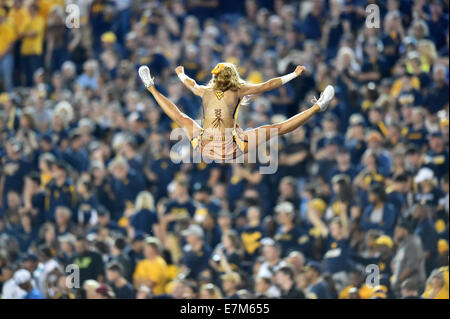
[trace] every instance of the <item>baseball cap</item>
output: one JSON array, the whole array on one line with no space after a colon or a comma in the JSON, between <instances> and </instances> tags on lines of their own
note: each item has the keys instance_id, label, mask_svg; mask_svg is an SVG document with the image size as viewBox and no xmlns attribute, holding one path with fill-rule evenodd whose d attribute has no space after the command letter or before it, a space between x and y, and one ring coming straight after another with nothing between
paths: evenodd
<instances>
[{"instance_id":1,"label":"baseball cap","mask_svg":"<svg viewBox=\"0 0 450 319\"><path fill-rule=\"evenodd\" d=\"M17 285L20 285L25 283L31 280L31 275L29 271L25 269L19 269L21 270L16 271L13 277L14 280Z\"/></svg>"},{"instance_id":2,"label":"baseball cap","mask_svg":"<svg viewBox=\"0 0 450 319\"><path fill-rule=\"evenodd\" d=\"M436 131L432 133L431 132L430 137L438 137L442 138L443 136L441 132L440 131Z\"/></svg>"},{"instance_id":3,"label":"baseball cap","mask_svg":"<svg viewBox=\"0 0 450 319\"><path fill-rule=\"evenodd\" d=\"M78 129L74 129L74 130L70 132L69 137L72 140L77 139L75 138L81 137L81 131Z\"/></svg>"},{"instance_id":4,"label":"baseball cap","mask_svg":"<svg viewBox=\"0 0 450 319\"><path fill-rule=\"evenodd\" d=\"M261 240L261 245L264 246L275 246L276 244L276 243L273 239L269 237L266 237Z\"/></svg>"},{"instance_id":5,"label":"baseball cap","mask_svg":"<svg viewBox=\"0 0 450 319\"><path fill-rule=\"evenodd\" d=\"M49 143L52 143L52 136L49 134L43 134L41 137L41 141L45 141Z\"/></svg>"},{"instance_id":6,"label":"baseball cap","mask_svg":"<svg viewBox=\"0 0 450 319\"><path fill-rule=\"evenodd\" d=\"M132 242L134 243L135 242L142 241L146 238L145 237L142 231L136 231L136 232L133 238Z\"/></svg>"},{"instance_id":7,"label":"baseball cap","mask_svg":"<svg viewBox=\"0 0 450 319\"><path fill-rule=\"evenodd\" d=\"M306 266L306 268L307 270L312 269L316 270L319 274L323 272L323 268L321 264L318 262L314 261L310 261Z\"/></svg>"},{"instance_id":8,"label":"baseball cap","mask_svg":"<svg viewBox=\"0 0 450 319\"><path fill-rule=\"evenodd\" d=\"M324 213L327 207L327 204L323 200L319 198L314 198L316 199L311 200L310 204L312 208L321 212Z\"/></svg>"},{"instance_id":9,"label":"baseball cap","mask_svg":"<svg viewBox=\"0 0 450 319\"><path fill-rule=\"evenodd\" d=\"M113 32L109 31L104 33L103 33L101 37L101 41L103 42L110 43L115 43L117 39L116 35Z\"/></svg>"},{"instance_id":10,"label":"baseball cap","mask_svg":"<svg viewBox=\"0 0 450 319\"><path fill-rule=\"evenodd\" d=\"M377 238L375 242L377 246L378 245L385 245L391 248L393 247L393 243L392 239L388 236L386 235L382 235Z\"/></svg>"},{"instance_id":11,"label":"baseball cap","mask_svg":"<svg viewBox=\"0 0 450 319\"><path fill-rule=\"evenodd\" d=\"M283 202L277 205L276 204L275 211L277 213L287 213L285 214L293 215L294 213L294 205L290 202L286 202L288 201L284 202Z\"/></svg>"},{"instance_id":12,"label":"baseball cap","mask_svg":"<svg viewBox=\"0 0 450 319\"><path fill-rule=\"evenodd\" d=\"M204 232L202 228L198 225L194 224L191 224L189 227L181 232L182 235L185 236L193 235L199 237L199 238L203 238L204 234Z\"/></svg>"},{"instance_id":13,"label":"baseball cap","mask_svg":"<svg viewBox=\"0 0 450 319\"><path fill-rule=\"evenodd\" d=\"M418 184L424 182L422 181L433 179L434 175L433 171L429 168L428 167L425 167L421 168L416 176L415 175L414 182Z\"/></svg>"}]
</instances>

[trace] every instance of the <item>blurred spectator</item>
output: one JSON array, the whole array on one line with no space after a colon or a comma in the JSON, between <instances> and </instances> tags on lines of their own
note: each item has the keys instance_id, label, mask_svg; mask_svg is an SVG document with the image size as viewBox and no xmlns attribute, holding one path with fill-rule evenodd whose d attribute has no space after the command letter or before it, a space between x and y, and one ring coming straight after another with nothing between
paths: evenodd
<instances>
[{"instance_id":1,"label":"blurred spectator","mask_svg":"<svg viewBox=\"0 0 450 319\"><path fill-rule=\"evenodd\" d=\"M425 266L425 259L423 249L420 240L416 235L412 234L411 224L408 220L403 220L396 226L395 233L395 240L397 245L399 246L397 252L392 261L393 276L392 285L394 290L400 289L402 284L406 279L415 280L418 286L422 288L426 281Z\"/></svg>"},{"instance_id":2,"label":"blurred spectator","mask_svg":"<svg viewBox=\"0 0 450 319\"><path fill-rule=\"evenodd\" d=\"M152 294L159 295L164 293L164 286L167 280L168 273L167 272L167 265L163 258L160 256L161 244L155 237L148 237L145 242L144 249L144 259L138 262L136 266L136 269L133 275L134 287L140 287L141 285L145 285L152 289Z\"/></svg>"}]
</instances>

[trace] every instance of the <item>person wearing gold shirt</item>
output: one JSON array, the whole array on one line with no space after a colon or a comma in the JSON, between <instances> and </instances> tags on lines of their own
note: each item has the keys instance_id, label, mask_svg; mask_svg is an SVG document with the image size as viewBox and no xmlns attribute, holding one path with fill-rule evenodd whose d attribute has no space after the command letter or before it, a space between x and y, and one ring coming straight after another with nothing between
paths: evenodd
<instances>
[{"instance_id":1,"label":"person wearing gold shirt","mask_svg":"<svg viewBox=\"0 0 450 319\"><path fill-rule=\"evenodd\" d=\"M153 294L158 295L163 294L165 285L168 280L168 267L165 261L160 254L160 250L161 244L157 238L153 237L148 237L145 242L144 253L145 257L146 258L138 262L133 277L134 286L138 288L143 285L150 287L152 290Z\"/></svg>"},{"instance_id":2,"label":"person wearing gold shirt","mask_svg":"<svg viewBox=\"0 0 450 319\"><path fill-rule=\"evenodd\" d=\"M26 76L26 86L32 86L33 82L33 74L38 68L42 66L42 60L45 26L44 18L38 14L38 6L33 4L29 7L30 22L24 30L22 39L20 52L23 65L23 70Z\"/></svg>"},{"instance_id":3,"label":"person wearing gold shirt","mask_svg":"<svg viewBox=\"0 0 450 319\"><path fill-rule=\"evenodd\" d=\"M15 40L14 31L11 25L7 21L7 13L4 8L0 8L0 70L0 91L12 92L13 87L13 83L12 79L14 66L14 57L12 51L14 44ZM3 91L2 89L1 82L3 82Z\"/></svg>"}]
</instances>

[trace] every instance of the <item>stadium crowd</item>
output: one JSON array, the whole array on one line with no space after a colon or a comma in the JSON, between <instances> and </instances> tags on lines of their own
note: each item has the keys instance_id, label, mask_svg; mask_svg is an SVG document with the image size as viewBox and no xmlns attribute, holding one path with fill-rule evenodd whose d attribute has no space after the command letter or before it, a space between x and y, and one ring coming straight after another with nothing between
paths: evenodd
<instances>
[{"instance_id":1,"label":"stadium crowd","mask_svg":"<svg viewBox=\"0 0 450 319\"><path fill-rule=\"evenodd\" d=\"M329 298L356 299L385 298L449 298L449 186L448 176L449 154L449 30L448 1L430 0L317 0L313 1L253 0L108 0L0 0L0 289L2 298ZM142 63L149 66L156 78L156 87L188 115L201 121L202 111L199 99L184 88L172 70L182 64L187 74L203 85L209 81L211 69L221 60L237 64L242 78L255 84L292 71L297 64L307 66L302 76L276 90L252 97L249 105L238 114L242 128L250 128L282 120L309 107L311 99L331 83L337 92L330 108L279 141L278 171L269 175L259 174L260 164L176 163L170 133L175 127L138 80L136 70ZM366 22L366 5L376 3L379 10L371 28ZM81 18L73 17L69 4L76 4Z\"/></svg>"}]
</instances>

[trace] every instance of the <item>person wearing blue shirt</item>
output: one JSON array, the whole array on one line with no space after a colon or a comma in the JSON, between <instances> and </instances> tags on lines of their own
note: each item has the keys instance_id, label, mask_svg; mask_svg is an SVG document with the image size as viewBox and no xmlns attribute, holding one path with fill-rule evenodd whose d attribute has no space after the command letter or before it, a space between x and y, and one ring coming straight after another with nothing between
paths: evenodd
<instances>
[{"instance_id":1,"label":"person wearing blue shirt","mask_svg":"<svg viewBox=\"0 0 450 319\"><path fill-rule=\"evenodd\" d=\"M244 261L252 263L259 254L259 252L261 245L261 240L266 237L266 231L261 223L261 213L259 207L249 207L247 210L247 225L243 227L240 231L240 237L244 247Z\"/></svg>"},{"instance_id":2,"label":"person wearing blue shirt","mask_svg":"<svg viewBox=\"0 0 450 319\"><path fill-rule=\"evenodd\" d=\"M356 113L351 116L349 120L350 130L351 136L345 140L345 146L349 151L351 156L351 160L352 164L356 166L359 165L361 159L367 147L365 140L365 121L363 115Z\"/></svg>"},{"instance_id":3,"label":"person wearing blue shirt","mask_svg":"<svg viewBox=\"0 0 450 319\"><path fill-rule=\"evenodd\" d=\"M70 178L67 177L68 173L67 171L68 169L67 164L63 161L58 161L52 165L52 170L53 178L47 185L45 189L46 195L45 194L44 205L45 219L48 221L54 221L55 218L54 213L57 206L64 206L70 208L73 214L77 204L77 198L75 186Z\"/></svg>"},{"instance_id":4,"label":"person wearing blue shirt","mask_svg":"<svg viewBox=\"0 0 450 319\"><path fill-rule=\"evenodd\" d=\"M198 187L198 185L203 185L205 184L209 186L214 185L218 180L221 174L221 165L215 162L207 163L202 161L199 163L193 163L190 165L184 167L188 170L190 178L190 182L194 187Z\"/></svg>"},{"instance_id":5,"label":"person wearing blue shirt","mask_svg":"<svg viewBox=\"0 0 450 319\"><path fill-rule=\"evenodd\" d=\"M383 55L380 54L377 41L375 40L370 40L366 45L365 50L367 54L367 57L363 63L361 68L361 72L359 75L359 83L364 84L372 81L378 84L381 80L381 79L389 74L389 67Z\"/></svg>"},{"instance_id":6,"label":"person wearing blue shirt","mask_svg":"<svg viewBox=\"0 0 450 319\"><path fill-rule=\"evenodd\" d=\"M97 73L97 62L94 60L89 60L83 64L83 71L84 71L77 79L77 84L78 84L83 88L89 88L95 91L98 89L98 82L99 76Z\"/></svg>"},{"instance_id":7,"label":"person wearing blue shirt","mask_svg":"<svg viewBox=\"0 0 450 319\"><path fill-rule=\"evenodd\" d=\"M425 262L426 272L429 276L433 270L438 267L438 252L437 247L438 239L438 235L434 226L433 220L431 219L430 212L430 208L425 205L418 204L413 211L413 218L417 225L415 230L415 234L420 238L425 255Z\"/></svg>"},{"instance_id":8,"label":"person wearing blue shirt","mask_svg":"<svg viewBox=\"0 0 450 319\"><path fill-rule=\"evenodd\" d=\"M316 40L321 38L322 34L321 30L321 26L325 17L323 7L323 1L314 1L314 5L311 12L307 16L303 22L302 26L302 30L305 35L307 39Z\"/></svg>"},{"instance_id":9,"label":"person wearing blue shirt","mask_svg":"<svg viewBox=\"0 0 450 319\"><path fill-rule=\"evenodd\" d=\"M274 113L283 115L287 117L294 102L295 97L295 93L291 84L287 83L285 86L272 90L263 94L270 100ZM266 72L269 74L264 74L268 77L276 76L275 70Z\"/></svg>"},{"instance_id":10,"label":"person wearing blue shirt","mask_svg":"<svg viewBox=\"0 0 450 319\"><path fill-rule=\"evenodd\" d=\"M99 206L97 210L97 215L98 221L96 225L92 227L88 230L88 234L90 234L94 233L100 229L98 228L103 228L108 230L110 232L115 233L118 235L126 235L126 229L118 225L117 221L113 220L112 221L111 214L105 207L101 206Z\"/></svg>"},{"instance_id":11,"label":"person wearing blue shirt","mask_svg":"<svg viewBox=\"0 0 450 319\"><path fill-rule=\"evenodd\" d=\"M175 182L174 187L172 194L174 199L168 201L165 209L164 218L162 221L166 226L168 232L173 232L175 228L177 221L184 220L189 220L194 217L197 208L196 207L193 201L190 197L188 191L188 184L184 181L179 180Z\"/></svg>"},{"instance_id":12,"label":"person wearing blue shirt","mask_svg":"<svg viewBox=\"0 0 450 319\"><path fill-rule=\"evenodd\" d=\"M335 168L331 170L329 181L330 181L334 178L332 177L343 174L347 176L348 176L352 181L357 174L357 171L351 162L351 157L350 153L347 148L343 147L341 147L338 152L336 158L336 166Z\"/></svg>"},{"instance_id":13,"label":"person wearing blue shirt","mask_svg":"<svg viewBox=\"0 0 450 319\"><path fill-rule=\"evenodd\" d=\"M440 180L448 171L449 163L449 155L444 142L443 136L441 132L435 132L430 135L429 142L430 150L426 155L424 160L424 164L429 167L434 171L434 175Z\"/></svg>"},{"instance_id":14,"label":"person wearing blue shirt","mask_svg":"<svg viewBox=\"0 0 450 319\"><path fill-rule=\"evenodd\" d=\"M342 146L344 143L344 137L338 130L339 124L338 119L336 115L332 113L326 113L322 118L322 128L324 132L324 136L317 142L317 149L319 150L324 147L331 142L335 143L337 145Z\"/></svg>"},{"instance_id":15,"label":"person wearing blue shirt","mask_svg":"<svg viewBox=\"0 0 450 319\"><path fill-rule=\"evenodd\" d=\"M89 166L89 154L86 149L82 145L82 140L81 136L79 132L76 131L71 134L70 139L70 147L65 150L62 155L62 159L66 161L70 165L79 173L87 171Z\"/></svg>"},{"instance_id":16,"label":"person wearing blue shirt","mask_svg":"<svg viewBox=\"0 0 450 319\"><path fill-rule=\"evenodd\" d=\"M157 201L163 197L167 197L167 187L173 179L176 171L179 164L176 164L172 161L170 159L167 148L164 148L161 152L160 156L149 163L148 167L144 168L144 172L147 178L151 183L151 184L156 186L155 198Z\"/></svg>"},{"instance_id":17,"label":"person wearing blue shirt","mask_svg":"<svg viewBox=\"0 0 450 319\"><path fill-rule=\"evenodd\" d=\"M282 202L275 207L275 212L276 212L279 225L280 225L275 235L275 240L280 244L282 257L287 256L292 251L300 250L303 254L308 256L311 255L311 248L312 242L309 237L308 233L294 223L295 215L295 210L293 204L289 202Z\"/></svg>"},{"instance_id":18,"label":"person wearing blue shirt","mask_svg":"<svg viewBox=\"0 0 450 319\"><path fill-rule=\"evenodd\" d=\"M204 242L204 233L203 229L199 225L191 224L188 228L181 232L181 233L186 239L187 244L184 248L184 255L183 264L188 270L187 276L193 279L197 279L200 274L205 270L209 268L209 260L211 256L212 251L210 247L206 246Z\"/></svg>"},{"instance_id":19,"label":"person wearing blue shirt","mask_svg":"<svg viewBox=\"0 0 450 319\"><path fill-rule=\"evenodd\" d=\"M100 204L99 203L96 196L92 191L92 186L90 181L85 179L80 179L77 185L78 202L77 213L75 219L78 223L84 225L93 224L95 220L97 210Z\"/></svg>"},{"instance_id":20,"label":"person wearing blue shirt","mask_svg":"<svg viewBox=\"0 0 450 319\"><path fill-rule=\"evenodd\" d=\"M217 12L217 8L219 7L219 0L206 0L201 1L187 1L187 14L190 15L194 16L198 18L201 25L203 25L204 21L215 16Z\"/></svg>"},{"instance_id":21,"label":"person wearing blue shirt","mask_svg":"<svg viewBox=\"0 0 450 319\"><path fill-rule=\"evenodd\" d=\"M429 29L429 33L431 38L435 44L437 50L439 50L446 45L446 32L448 32L449 20L448 13L444 13L442 8L441 1L433 0L429 5L430 12L428 20L426 21Z\"/></svg>"},{"instance_id":22,"label":"person wearing blue shirt","mask_svg":"<svg viewBox=\"0 0 450 319\"><path fill-rule=\"evenodd\" d=\"M200 203L200 208L206 209L206 214L210 214L216 217L220 211L221 210L221 206L219 201L212 198L211 195L212 191L211 188L205 185L200 185L196 184L198 185L194 185L194 199L199 205Z\"/></svg>"},{"instance_id":23,"label":"person wearing blue shirt","mask_svg":"<svg viewBox=\"0 0 450 319\"><path fill-rule=\"evenodd\" d=\"M131 216L130 221L131 226L136 230L141 231L152 236L156 236L158 231L157 229L159 221L158 216L155 210L154 201L152 194L146 191L142 191L138 196L136 200L135 213Z\"/></svg>"},{"instance_id":24,"label":"person wearing blue shirt","mask_svg":"<svg viewBox=\"0 0 450 319\"><path fill-rule=\"evenodd\" d=\"M392 203L397 214L401 214L406 206L407 200L407 194L409 190L408 183L409 178L406 173L402 173L394 176L393 175L392 184L386 188L387 201Z\"/></svg>"},{"instance_id":25,"label":"person wearing blue shirt","mask_svg":"<svg viewBox=\"0 0 450 319\"><path fill-rule=\"evenodd\" d=\"M376 183L371 188L369 191L369 204L364 211L361 221L362 228L367 231L367 230L374 229L382 230L386 235L392 236L395 227L395 223L398 217L396 212L394 206L386 201L386 195L385 190L383 185Z\"/></svg>"},{"instance_id":26,"label":"person wearing blue shirt","mask_svg":"<svg viewBox=\"0 0 450 319\"><path fill-rule=\"evenodd\" d=\"M115 220L119 220L123 214L125 209L133 206L138 193L146 188L144 176L131 168L130 168L126 160L122 157L116 157L109 165L113 173L112 190L115 196L114 209L112 213Z\"/></svg>"},{"instance_id":27,"label":"person wearing blue shirt","mask_svg":"<svg viewBox=\"0 0 450 319\"><path fill-rule=\"evenodd\" d=\"M135 299L135 292L133 287L131 283L122 275L123 271L122 267L119 263L115 262L110 262L106 267L106 277L112 288L114 292L117 299Z\"/></svg>"},{"instance_id":28,"label":"person wearing blue shirt","mask_svg":"<svg viewBox=\"0 0 450 319\"><path fill-rule=\"evenodd\" d=\"M323 280L322 275L323 269L322 265L318 262L311 261L307 264L306 269L306 274L309 284L306 291L306 296L310 299L329 299L331 298L329 290L327 285L325 281Z\"/></svg>"},{"instance_id":29,"label":"person wearing blue shirt","mask_svg":"<svg viewBox=\"0 0 450 319\"><path fill-rule=\"evenodd\" d=\"M20 225L12 234L16 239L17 237L20 247L20 251L24 252L27 251L31 244L36 241L38 236L38 232L32 221L32 217L31 213L27 212L21 214L20 221Z\"/></svg>"}]
</instances>

